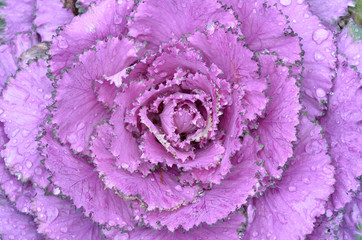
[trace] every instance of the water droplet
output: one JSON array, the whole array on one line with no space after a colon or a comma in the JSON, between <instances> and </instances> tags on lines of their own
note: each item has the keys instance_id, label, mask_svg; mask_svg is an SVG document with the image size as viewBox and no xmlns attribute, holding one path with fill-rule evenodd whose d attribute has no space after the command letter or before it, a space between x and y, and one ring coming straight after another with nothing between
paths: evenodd
<instances>
[{"instance_id":1,"label":"water droplet","mask_svg":"<svg viewBox=\"0 0 362 240\"><path fill-rule=\"evenodd\" d=\"M248 204L247 210L248 222L251 223L254 221L255 217L255 208L250 204L249 206Z\"/></svg>"},{"instance_id":2,"label":"water droplet","mask_svg":"<svg viewBox=\"0 0 362 240\"><path fill-rule=\"evenodd\" d=\"M160 75L161 78L163 78L167 76L167 73L166 72L162 72Z\"/></svg>"},{"instance_id":3,"label":"water droplet","mask_svg":"<svg viewBox=\"0 0 362 240\"><path fill-rule=\"evenodd\" d=\"M295 192L297 190L295 186L289 186L288 190L291 192Z\"/></svg>"},{"instance_id":4,"label":"water droplet","mask_svg":"<svg viewBox=\"0 0 362 240\"><path fill-rule=\"evenodd\" d=\"M21 229L25 229L27 227L23 224L19 224L18 227Z\"/></svg>"},{"instance_id":5,"label":"water droplet","mask_svg":"<svg viewBox=\"0 0 362 240\"><path fill-rule=\"evenodd\" d=\"M53 194L55 195L59 195L60 193L60 189L56 187L55 189L54 187Z\"/></svg>"},{"instance_id":6,"label":"water droplet","mask_svg":"<svg viewBox=\"0 0 362 240\"><path fill-rule=\"evenodd\" d=\"M327 174L327 175L332 174L333 174L333 167L329 165L324 167L323 168L323 172Z\"/></svg>"},{"instance_id":7,"label":"water droplet","mask_svg":"<svg viewBox=\"0 0 362 240\"><path fill-rule=\"evenodd\" d=\"M305 177L304 176L303 181L305 184L310 184L311 181L309 177Z\"/></svg>"},{"instance_id":8,"label":"water droplet","mask_svg":"<svg viewBox=\"0 0 362 240\"><path fill-rule=\"evenodd\" d=\"M66 137L67 141L72 144L73 143L77 142L76 141L77 136L76 135L75 133L71 133L70 135Z\"/></svg>"},{"instance_id":9,"label":"water droplet","mask_svg":"<svg viewBox=\"0 0 362 240\"><path fill-rule=\"evenodd\" d=\"M12 135L11 133L12 137L14 137L18 134L20 130L19 129L15 129L12 133ZM16 143L15 140L14 142ZM9 122L10 122L10 121L9 120Z\"/></svg>"},{"instance_id":10,"label":"water droplet","mask_svg":"<svg viewBox=\"0 0 362 240\"><path fill-rule=\"evenodd\" d=\"M316 140L315 141L311 141L307 143L305 147L305 151L309 154L316 154L321 152L322 150L322 146L320 142Z\"/></svg>"},{"instance_id":11,"label":"water droplet","mask_svg":"<svg viewBox=\"0 0 362 240\"><path fill-rule=\"evenodd\" d=\"M181 190L182 192L182 187L180 185L176 185L175 188L176 190L180 192Z\"/></svg>"},{"instance_id":12,"label":"water droplet","mask_svg":"<svg viewBox=\"0 0 362 240\"><path fill-rule=\"evenodd\" d=\"M47 220L47 216L45 214L41 213L39 216L39 218L42 222L46 222Z\"/></svg>"},{"instance_id":13,"label":"water droplet","mask_svg":"<svg viewBox=\"0 0 362 240\"><path fill-rule=\"evenodd\" d=\"M256 231L252 233L253 238L254 237L257 237L259 235L258 232L257 233Z\"/></svg>"},{"instance_id":14,"label":"water droplet","mask_svg":"<svg viewBox=\"0 0 362 240\"><path fill-rule=\"evenodd\" d=\"M315 128L310 131L310 135L311 137L315 136L319 136L320 132L321 133L319 128Z\"/></svg>"},{"instance_id":15,"label":"water droplet","mask_svg":"<svg viewBox=\"0 0 362 240\"><path fill-rule=\"evenodd\" d=\"M15 175L19 181L22 177L22 176L20 172L16 172L18 173L15 173ZM21 168L23 167L19 166L19 170L23 169Z\"/></svg>"},{"instance_id":16,"label":"water droplet","mask_svg":"<svg viewBox=\"0 0 362 240\"><path fill-rule=\"evenodd\" d=\"M27 137L29 134L31 132L25 129L23 131L22 129L22 133L21 131L23 137Z\"/></svg>"},{"instance_id":17,"label":"water droplet","mask_svg":"<svg viewBox=\"0 0 362 240\"><path fill-rule=\"evenodd\" d=\"M205 191L201 190L198 192L198 196L203 197L205 195Z\"/></svg>"},{"instance_id":18,"label":"water droplet","mask_svg":"<svg viewBox=\"0 0 362 240\"><path fill-rule=\"evenodd\" d=\"M324 56L321 52L317 51L316 51L314 55L314 57L316 61L320 61L324 59L325 57Z\"/></svg>"},{"instance_id":19,"label":"water droplet","mask_svg":"<svg viewBox=\"0 0 362 240\"><path fill-rule=\"evenodd\" d=\"M65 226L64 226L60 228L60 231L64 233L66 233L68 230L69 229Z\"/></svg>"},{"instance_id":20,"label":"water droplet","mask_svg":"<svg viewBox=\"0 0 362 240\"><path fill-rule=\"evenodd\" d=\"M287 222L285 217L282 213L278 213L277 216L279 220L282 224L286 224Z\"/></svg>"},{"instance_id":21,"label":"water droplet","mask_svg":"<svg viewBox=\"0 0 362 240\"><path fill-rule=\"evenodd\" d=\"M68 47L69 46L67 40L65 40L61 35L58 39L58 47L64 49Z\"/></svg>"},{"instance_id":22,"label":"water droplet","mask_svg":"<svg viewBox=\"0 0 362 240\"><path fill-rule=\"evenodd\" d=\"M317 97L322 98L326 96L326 93L323 89L319 88L317 90L316 88L316 93Z\"/></svg>"},{"instance_id":23,"label":"water droplet","mask_svg":"<svg viewBox=\"0 0 362 240\"><path fill-rule=\"evenodd\" d=\"M86 125L82 122L80 123L79 123L77 127L77 131L82 130L85 126Z\"/></svg>"},{"instance_id":24,"label":"water droplet","mask_svg":"<svg viewBox=\"0 0 362 240\"><path fill-rule=\"evenodd\" d=\"M280 3L284 6L289 6L291 4L291 0L280 0Z\"/></svg>"},{"instance_id":25,"label":"water droplet","mask_svg":"<svg viewBox=\"0 0 362 240\"><path fill-rule=\"evenodd\" d=\"M89 31L87 32L94 33L96 32L96 26L95 28L94 24L91 24L89 25L87 30Z\"/></svg>"},{"instance_id":26,"label":"water droplet","mask_svg":"<svg viewBox=\"0 0 362 240\"><path fill-rule=\"evenodd\" d=\"M341 118L347 121L350 120L351 117L353 113L350 111L343 111L341 114Z\"/></svg>"},{"instance_id":27,"label":"water droplet","mask_svg":"<svg viewBox=\"0 0 362 240\"><path fill-rule=\"evenodd\" d=\"M122 23L123 22L123 18L122 15L115 14L113 20L114 23L117 24L117 25Z\"/></svg>"},{"instance_id":28,"label":"water droplet","mask_svg":"<svg viewBox=\"0 0 362 240\"><path fill-rule=\"evenodd\" d=\"M32 162L28 161L26 163L26 167L30 169L32 166Z\"/></svg>"},{"instance_id":29,"label":"water droplet","mask_svg":"<svg viewBox=\"0 0 362 240\"><path fill-rule=\"evenodd\" d=\"M166 190L166 195L172 197L174 196L173 192L169 189Z\"/></svg>"},{"instance_id":30,"label":"water droplet","mask_svg":"<svg viewBox=\"0 0 362 240\"><path fill-rule=\"evenodd\" d=\"M38 167L34 170L35 172L35 174L40 175L42 174L42 169Z\"/></svg>"},{"instance_id":31,"label":"water droplet","mask_svg":"<svg viewBox=\"0 0 362 240\"><path fill-rule=\"evenodd\" d=\"M46 94L43 96L44 100L49 100L50 99L52 95L50 94Z\"/></svg>"},{"instance_id":32,"label":"water droplet","mask_svg":"<svg viewBox=\"0 0 362 240\"><path fill-rule=\"evenodd\" d=\"M129 165L126 163L122 163L121 166L122 168L127 169L128 169Z\"/></svg>"},{"instance_id":33,"label":"water droplet","mask_svg":"<svg viewBox=\"0 0 362 240\"><path fill-rule=\"evenodd\" d=\"M328 38L329 34L330 33L326 30L321 28L319 29L318 29L314 32L312 37L315 42L319 45L320 44Z\"/></svg>"},{"instance_id":34,"label":"water droplet","mask_svg":"<svg viewBox=\"0 0 362 240\"><path fill-rule=\"evenodd\" d=\"M333 214L331 210L329 208L326 212L326 216L329 217L331 217Z\"/></svg>"},{"instance_id":35,"label":"water droplet","mask_svg":"<svg viewBox=\"0 0 362 240\"><path fill-rule=\"evenodd\" d=\"M51 207L50 207L47 209L48 223L50 223L54 221L58 216L59 212L58 208L57 208L53 206Z\"/></svg>"}]
</instances>

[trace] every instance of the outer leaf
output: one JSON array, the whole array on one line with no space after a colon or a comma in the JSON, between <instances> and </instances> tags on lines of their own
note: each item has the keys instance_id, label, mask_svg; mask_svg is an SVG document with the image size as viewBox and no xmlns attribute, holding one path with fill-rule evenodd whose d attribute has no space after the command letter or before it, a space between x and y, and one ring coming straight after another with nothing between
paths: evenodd
<instances>
[{"instance_id":1,"label":"outer leaf","mask_svg":"<svg viewBox=\"0 0 362 240\"><path fill-rule=\"evenodd\" d=\"M351 34L351 32L354 28L358 28L358 26L351 24L350 24L342 30L338 37L338 48L340 53L345 55L345 56L348 60L348 64L354 66L356 66L359 73L362 73L362 62L361 58L362 46L362 40L360 39L361 40L354 39L353 34Z\"/></svg>"},{"instance_id":2,"label":"outer leaf","mask_svg":"<svg viewBox=\"0 0 362 240\"><path fill-rule=\"evenodd\" d=\"M112 38L107 41L100 41L95 46L95 50L89 50L79 57L79 63L63 75L63 78L58 82L56 101L56 110L53 120L59 127L59 136L62 142L67 142L71 144L71 148L79 152L85 151L88 146L88 142L93 131L93 127L110 116L110 111L105 108L101 103L99 103L92 87L94 81L105 81L103 79L113 75L127 68L137 60L137 49L138 45L134 45L132 42L125 38L121 40L117 38ZM109 90L108 85L96 85L100 88L105 87ZM111 88L114 92L117 88ZM98 94L102 93L98 88ZM116 93L106 93L111 95Z\"/></svg>"},{"instance_id":3,"label":"outer leaf","mask_svg":"<svg viewBox=\"0 0 362 240\"><path fill-rule=\"evenodd\" d=\"M64 4L59 0L37 0L36 6L36 10L34 22L36 26L36 31L41 35L41 41L51 41L53 35L55 35L57 28L66 24L70 23L74 16L71 10L64 8Z\"/></svg>"},{"instance_id":4,"label":"outer leaf","mask_svg":"<svg viewBox=\"0 0 362 240\"><path fill-rule=\"evenodd\" d=\"M15 203L15 208L19 211L28 214L30 213L31 199L35 194L31 184L27 183L23 184L10 174L9 171L5 168L5 164L4 160L0 157L0 187L4 192L7 196L10 201ZM6 144L9 140L6 135L4 129L3 122L0 125L0 143L1 149L4 149L4 144Z\"/></svg>"},{"instance_id":5,"label":"outer leaf","mask_svg":"<svg viewBox=\"0 0 362 240\"><path fill-rule=\"evenodd\" d=\"M249 221L245 235L245 239L260 239L264 238L287 239L299 239L312 232L315 218L324 212L324 205L333 190L334 178L334 171L327 153L327 145L321 134L321 128L313 124L304 115L301 124L299 127L299 139L296 145L295 152L295 158L290 160L290 166L286 171L281 181L277 183L275 188L268 189L263 196L257 199L253 199L252 203L256 210L249 217ZM275 230L280 228L281 231Z\"/></svg>"},{"instance_id":6,"label":"outer leaf","mask_svg":"<svg viewBox=\"0 0 362 240\"><path fill-rule=\"evenodd\" d=\"M17 212L15 208L8 202L3 192L0 191L0 237L4 240L12 240L16 239L23 240L44 240L43 236L37 233L36 229L36 225L33 221L33 218L24 214Z\"/></svg>"},{"instance_id":7,"label":"outer leaf","mask_svg":"<svg viewBox=\"0 0 362 240\"><path fill-rule=\"evenodd\" d=\"M349 239L353 240L356 239L358 240L362 238L362 191L360 190L357 194L357 195L353 197L351 202L347 204L345 208L345 212L342 224L340 226L338 233L339 239L344 239L348 240Z\"/></svg>"},{"instance_id":8,"label":"outer leaf","mask_svg":"<svg viewBox=\"0 0 362 240\"><path fill-rule=\"evenodd\" d=\"M132 107L132 103L139 95L142 92L146 89L147 85L143 82L132 82L128 90L118 94L115 100L115 102L118 106L113 113L109 122L114 125L114 133L112 136L112 144L110 150L117 159L116 165L131 172L135 172L142 161L140 160L141 152L138 147L138 143L131 133L126 128L125 122L124 120L126 111L130 111Z\"/></svg>"},{"instance_id":9,"label":"outer leaf","mask_svg":"<svg viewBox=\"0 0 362 240\"><path fill-rule=\"evenodd\" d=\"M97 96L97 100L103 103L106 107L111 108L112 108L115 106L114 101L116 97L119 90L116 85L106 80L99 80L95 82L94 83L94 90Z\"/></svg>"},{"instance_id":10,"label":"outer leaf","mask_svg":"<svg viewBox=\"0 0 362 240\"><path fill-rule=\"evenodd\" d=\"M308 9L308 5L302 0L292 0L282 1L270 0L272 3L276 2L285 15L289 16L290 25L297 34L302 38L303 50L304 50L303 63L304 70L302 74L303 80L301 83L302 87L302 103L305 108L309 118L313 120L316 116L320 116L325 106L321 102L325 102L327 99L327 94L330 90L332 86L332 79L335 67L336 57L336 47L335 47L333 34L325 27L321 25L320 21L317 17L312 15Z\"/></svg>"},{"instance_id":11,"label":"outer leaf","mask_svg":"<svg viewBox=\"0 0 362 240\"><path fill-rule=\"evenodd\" d=\"M130 35L135 37L141 41L146 41L154 47L159 45L160 42L167 42L173 37L179 38L183 34L193 33L197 29L202 30L209 26L211 26L217 21L224 24L228 27L232 26L236 26L236 21L232 15L224 10L218 2L214 0L210 1L179 1L167 2L159 0L153 0L140 3L134 15L134 20L130 23L129 30Z\"/></svg>"},{"instance_id":12,"label":"outer leaf","mask_svg":"<svg viewBox=\"0 0 362 240\"><path fill-rule=\"evenodd\" d=\"M5 163L4 163L3 159L0 159L0 186L1 188L7 196L10 201L15 203L15 208L19 211L28 214L30 213L31 199L35 194L31 184L27 183L23 184L14 177L9 172L5 167Z\"/></svg>"},{"instance_id":13,"label":"outer leaf","mask_svg":"<svg viewBox=\"0 0 362 240\"><path fill-rule=\"evenodd\" d=\"M9 46L10 45L5 44L0 46L0 90L4 87L7 80L11 75L15 74L16 71L18 67L16 59L14 59L12 52Z\"/></svg>"},{"instance_id":14,"label":"outer leaf","mask_svg":"<svg viewBox=\"0 0 362 240\"><path fill-rule=\"evenodd\" d=\"M335 81L334 94L330 97L326 116L321 119L321 125L324 127L326 138L330 146L329 151L333 160L333 164L336 168L336 190L332 196L332 201L335 208L340 208L350 201L352 196L351 191L356 191L360 183L356 178L362 174L362 166L361 157L362 149L361 126L360 122L362 117L361 111L362 107L361 76L355 71L348 67L347 63L344 58L339 57L340 63Z\"/></svg>"},{"instance_id":15,"label":"outer leaf","mask_svg":"<svg viewBox=\"0 0 362 240\"><path fill-rule=\"evenodd\" d=\"M299 101L299 89L294 78L289 76L288 69L289 68L281 66L277 67L275 62L276 58L267 55L265 56L260 56L260 59L262 67L262 75L267 77L270 83L269 88L266 93L271 99L266 108L265 113L265 117L257 121L258 129L253 132L260 137L260 142L264 147L259 154L259 158L265 161L265 167L270 176L280 178L282 171L279 167L282 167L293 154L293 147L292 142L296 141L296 126L299 122L299 112L301 108Z\"/></svg>"},{"instance_id":16,"label":"outer leaf","mask_svg":"<svg viewBox=\"0 0 362 240\"><path fill-rule=\"evenodd\" d=\"M15 37L16 33L24 32L24 33L33 31L33 27L32 22L34 18L35 0L21 0L17 1L7 0L4 7L0 9L0 15L5 16L4 18L6 23L6 25L0 37L4 37L8 42Z\"/></svg>"},{"instance_id":17,"label":"outer leaf","mask_svg":"<svg viewBox=\"0 0 362 240\"><path fill-rule=\"evenodd\" d=\"M15 75L16 71L19 67L21 62L19 58L21 58L23 53L37 43L34 35L36 35L31 33L23 34L19 34L15 36L13 40L6 43L0 46L0 89L2 89L9 77Z\"/></svg>"},{"instance_id":18,"label":"outer leaf","mask_svg":"<svg viewBox=\"0 0 362 240\"><path fill-rule=\"evenodd\" d=\"M343 219L343 215L342 211L335 213L334 214L331 210L327 210L325 215L320 216L315 223L315 227L312 233L313 234L308 235L306 239L311 240L334 240L338 238L336 234Z\"/></svg>"},{"instance_id":19,"label":"outer leaf","mask_svg":"<svg viewBox=\"0 0 362 240\"><path fill-rule=\"evenodd\" d=\"M63 200L54 196L44 196L43 190L37 189L37 193L33 200L33 210L36 214L36 222L38 225L38 231L43 234L49 239L82 239L97 240L101 239L99 228L89 219L84 217L81 211L74 209L69 200Z\"/></svg>"},{"instance_id":20,"label":"outer leaf","mask_svg":"<svg viewBox=\"0 0 362 240\"><path fill-rule=\"evenodd\" d=\"M337 0L333 1L323 0L307 0L308 3L310 7L310 10L313 14L318 16L324 23L331 24L336 24L338 18L342 16L346 13L348 6L352 6L354 1L350 0Z\"/></svg>"},{"instance_id":21,"label":"outer leaf","mask_svg":"<svg viewBox=\"0 0 362 240\"><path fill-rule=\"evenodd\" d=\"M59 75L63 69L72 65L76 55L82 53L83 49L91 46L95 43L97 39L102 40L111 35L116 37L126 33L125 25L126 21L126 17L132 9L134 3L130 0L119 1L117 0L106 0L97 5L92 5L85 14L75 17L74 18L71 24L65 26L64 30L60 32L58 36L53 39L53 43L50 50L51 57L51 67L52 71L55 75Z\"/></svg>"},{"instance_id":22,"label":"outer leaf","mask_svg":"<svg viewBox=\"0 0 362 240\"><path fill-rule=\"evenodd\" d=\"M361 193L360 189L354 197L353 197L351 202L347 203L343 209L334 213L333 214L331 210L327 210L326 215L325 215L318 219L317 225L312 234L308 236L308 239L313 240L318 240L322 239L331 240L337 239L350 240L359 240L362 236L362 202Z\"/></svg>"},{"instance_id":23,"label":"outer leaf","mask_svg":"<svg viewBox=\"0 0 362 240\"><path fill-rule=\"evenodd\" d=\"M94 170L94 168L91 164L87 162L87 159L73 154L67 146L62 146L48 134L44 140L44 144L49 145L42 151L46 154L45 165L52 173L52 182L61 188L62 193L69 196L73 201L75 206L84 208L85 214L97 222L108 227L118 226L132 229L134 223L133 223L131 210L129 206L131 202L124 200L118 196L111 189L105 189L102 181Z\"/></svg>"},{"instance_id":24,"label":"outer leaf","mask_svg":"<svg viewBox=\"0 0 362 240\"><path fill-rule=\"evenodd\" d=\"M9 142L6 144L6 148L1 153L4 158L6 166L9 168L12 174L16 174L19 180L25 181L29 179L43 187L48 184L48 175L44 169L40 161L41 158L37 150L38 146L37 138L41 129L39 125L43 123L48 112L46 108L52 101L51 96L52 87L51 82L46 75L47 72L46 63L42 60L30 64L27 68L19 72L15 77L4 91L0 103L1 115L0 120L4 122L5 132L9 138Z\"/></svg>"},{"instance_id":25,"label":"outer leaf","mask_svg":"<svg viewBox=\"0 0 362 240\"><path fill-rule=\"evenodd\" d=\"M267 6L264 0L249 1L247 0L223 0L222 2L233 7L234 10L237 15L238 19L241 23L240 27L241 33L245 35L245 40L251 49L260 52L266 50L276 52L283 59L292 63L297 60L300 60L300 50L298 38L287 33L288 23L287 25L287 20L278 10L275 6Z\"/></svg>"}]
</instances>

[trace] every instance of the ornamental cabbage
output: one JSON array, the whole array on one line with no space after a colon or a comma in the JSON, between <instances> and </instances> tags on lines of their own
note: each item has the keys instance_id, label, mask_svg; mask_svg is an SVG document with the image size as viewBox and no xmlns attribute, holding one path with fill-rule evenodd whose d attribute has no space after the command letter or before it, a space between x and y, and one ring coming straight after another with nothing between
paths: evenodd
<instances>
[{"instance_id":1,"label":"ornamental cabbage","mask_svg":"<svg viewBox=\"0 0 362 240\"><path fill-rule=\"evenodd\" d=\"M348 0L323 1L305 0L224 0L220 1L204 0L170 1L152 0L137 1L127 0L66 1L54 0L2 0L0 4L1 23L0 67L0 148L0 239L7 239L219 239L353 239L362 237L361 152L362 147L361 124L362 95L360 74L362 70L360 27L343 14L355 4ZM350 22L336 26L342 18Z\"/></svg>"}]
</instances>

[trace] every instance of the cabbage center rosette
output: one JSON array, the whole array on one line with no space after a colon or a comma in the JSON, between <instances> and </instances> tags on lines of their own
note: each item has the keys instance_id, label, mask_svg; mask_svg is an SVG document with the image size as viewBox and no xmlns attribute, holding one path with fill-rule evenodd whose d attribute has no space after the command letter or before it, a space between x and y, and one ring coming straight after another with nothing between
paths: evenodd
<instances>
[{"instance_id":1,"label":"cabbage center rosette","mask_svg":"<svg viewBox=\"0 0 362 240\"><path fill-rule=\"evenodd\" d=\"M221 100L227 98L220 94L221 90L221 84L216 82L218 79L209 79L206 75L186 73L181 70L175 74L173 79L162 84L145 83L146 85L155 86L145 92L140 98L132 110L124 115L126 128L131 132L139 137L138 142L141 142L140 147L143 153L140 157L146 161L149 161L154 164L163 163L169 167L176 166L185 170L189 170L197 166L211 167L215 166L222 157L225 151L224 147L219 143L221 136L216 139L216 133L218 120L218 116L221 115L220 110L227 102L221 103ZM122 95L116 100L122 104ZM112 123L117 124L117 119L111 118ZM125 162L121 167L128 168L128 166ZM132 91L132 88L126 88L125 91ZM225 94L231 93L226 89ZM223 82L227 89L227 83Z\"/></svg>"},{"instance_id":2,"label":"cabbage center rosette","mask_svg":"<svg viewBox=\"0 0 362 240\"><path fill-rule=\"evenodd\" d=\"M77 34L94 37L94 41L80 42L81 46L76 46L71 36L78 25L83 29L89 25L86 20L92 21L92 11L72 23L53 40L51 66L54 75L62 75L57 82L52 121L55 129L46 128L48 134L41 140L44 146L45 166L50 171L52 183L61 189L62 194L70 197L76 207L84 209L85 214L104 227L118 227L130 231L137 224L150 226L157 229L166 228L172 232L191 229L203 223L214 224L219 220L231 218L240 224L231 226L234 234L245 219L239 210L249 197L269 186L269 181L281 177L282 168L293 153L293 143L296 139L296 127L299 122L299 90L289 68L283 63L290 65L300 58L295 48L290 55L282 60L270 54L253 52L231 26L238 26L237 22L231 11L226 11L217 3L204 7L220 24L210 23L209 19L198 18L194 25L178 25L178 33L191 32L181 37L165 38L170 35L160 30L142 32L148 23L136 15L146 11L155 11L154 5L140 5L133 22L129 23L129 30L121 26L110 24L119 13L130 11L127 2L121 3L110 1L92 8L116 9L96 27L105 27L105 32L76 32ZM299 46L298 38L286 35L282 28L281 37L292 46ZM60 141L52 139L51 132L55 132ZM80 52L81 47L91 46L87 51ZM201 31L196 28L204 25L208 26ZM147 40L148 45L138 42ZM78 51L79 57L71 55ZM76 63L69 64L76 57ZM65 66L67 71L60 73Z\"/></svg>"},{"instance_id":3,"label":"cabbage center rosette","mask_svg":"<svg viewBox=\"0 0 362 240\"><path fill-rule=\"evenodd\" d=\"M91 172L91 167L84 166L99 187L104 184L106 188L112 188L119 196L113 196L122 205L132 204L131 208L117 216L115 220L95 210L97 203L89 194L85 196L78 193L91 189L93 180L88 180L85 190L82 178L66 181L57 161L52 158L58 150L53 141L45 151L49 155L44 164L53 173L52 182L61 188L63 193L70 196L76 205L85 209L86 214L93 214L93 219L108 226L130 226L132 221L142 222L156 228L167 227L171 232L181 227L187 231L203 223L213 224L239 209L246 201L248 197L256 193L258 181L267 174L257 155L264 151L271 155L269 148L262 149L261 143L267 139L270 132L262 121L279 122L287 111L291 116L289 121L284 121L278 128L289 132L290 139L278 139L273 147L277 149L285 162L292 147L290 142L295 139L295 127L298 122L298 89L293 78L288 75L288 68L276 65L277 57L263 54L256 62L254 55L233 32L215 26L211 29L193 34L186 38L162 44L157 52L146 52L143 45L126 38L110 38L98 42L88 51L84 52L74 66L64 73L57 86L56 105L53 120L57 125L60 140L75 151L88 155L94 163L103 183ZM64 157L62 163L73 172L72 161L84 165L79 155L70 158ZM218 41L224 54L221 58L217 51L207 52L207 46ZM268 96L282 91L295 96L285 101L282 94L270 100ZM81 188L77 192L72 189L75 184ZM268 88L268 78L273 81ZM274 114L264 115L272 110ZM89 146L86 139L91 139ZM135 218L129 219L130 213Z\"/></svg>"},{"instance_id":4,"label":"cabbage center rosette","mask_svg":"<svg viewBox=\"0 0 362 240\"><path fill-rule=\"evenodd\" d=\"M239 114L255 111L242 102L248 81L232 82L218 77L222 72L215 64L207 65L200 54L193 48L188 46L188 40L181 40L162 45L157 54L147 54L142 61L134 66L129 76L123 81L123 85L115 100L116 107L110 118L109 124L105 124L98 127L98 136L93 142L91 150L95 163L107 186L114 187L121 196L135 197L143 202L147 210L174 210L183 205L192 204L196 199L205 195L205 191L212 191L212 183L220 184L232 168L231 158L241 147L240 137L247 128L241 122L252 119ZM244 74L243 79L260 78L255 72L258 68L256 62L251 60L252 54L247 48L243 48L245 55L249 55L249 65L254 66L250 69L249 76ZM232 38L232 34L220 29L218 34L223 34ZM132 71L138 71L139 79L132 79L135 75ZM105 149L109 149L108 158L104 159ZM235 132L235 119L240 125ZM267 100L263 92L265 100L260 108L264 108ZM260 82L262 90L267 85ZM205 32L201 37L210 34ZM108 139L108 145L103 141ZM235 210L236 206L228 211Z\"/></svg>"}]
</instances>

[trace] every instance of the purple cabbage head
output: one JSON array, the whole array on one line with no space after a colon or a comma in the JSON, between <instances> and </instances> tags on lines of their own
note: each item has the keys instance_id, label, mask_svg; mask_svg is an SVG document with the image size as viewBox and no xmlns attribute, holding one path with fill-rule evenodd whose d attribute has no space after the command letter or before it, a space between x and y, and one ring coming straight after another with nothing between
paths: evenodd
<instances>
[{"instance_id":1,"label":"purple cabbage head","mask_svg":"<svg viewBox=\"0 0 362 240\"><path fill-rule=\"evenodd\" d=\"M362 103L361 78L361 30L351 17L352 1L278 0L189 0L185 1L147 0L142 1L124 0L69 1L63 0L1 0L0 5L0 152L0 239L157 239L196 240L239 239L358 239L362 237L362 210L361 193L362 157L361 115Z\"/></svg>"}]
</instances>

